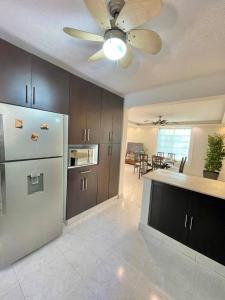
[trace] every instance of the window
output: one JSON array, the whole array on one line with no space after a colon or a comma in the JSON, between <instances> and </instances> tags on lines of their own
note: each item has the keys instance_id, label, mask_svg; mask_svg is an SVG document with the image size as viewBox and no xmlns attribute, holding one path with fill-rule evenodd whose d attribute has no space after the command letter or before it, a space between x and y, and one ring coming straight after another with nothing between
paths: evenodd
<instances>
[{"instance_id":1,"label":"window","mask_svg":"<svg viewBox=\"0 0 225 300\"><path fill-rule=\"evenodd\" d=\"M181 160L183 156L188 158L189 154L190 143L191 137L191 129L189 128L184 129L180 128L179 129L167 128L160 128L158 133L157 148L157 152L164 152L166 156L169 153L174 153L176 156L176 160Z\"/></svg>"}]
</instances>

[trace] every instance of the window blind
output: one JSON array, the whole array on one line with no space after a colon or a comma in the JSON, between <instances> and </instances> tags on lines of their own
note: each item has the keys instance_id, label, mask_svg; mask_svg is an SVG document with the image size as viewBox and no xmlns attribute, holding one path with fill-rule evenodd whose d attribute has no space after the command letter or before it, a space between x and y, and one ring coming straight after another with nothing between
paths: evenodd
<instances>
[{"instance_id":1,"label":"window blind","mask_svg":"<svg viewBox=\"0 0 225 300\"><path fill-rule=\"evenodd\" d=\"M176 156L176 160L181 160L183 156L188 158L190 145L191 137L191 129L189 128L182 129L180 128L160 128L158 133L157 146L157 152L164 152L166 156L169 153L174 153Z\"/></svg>"}]
</instances>

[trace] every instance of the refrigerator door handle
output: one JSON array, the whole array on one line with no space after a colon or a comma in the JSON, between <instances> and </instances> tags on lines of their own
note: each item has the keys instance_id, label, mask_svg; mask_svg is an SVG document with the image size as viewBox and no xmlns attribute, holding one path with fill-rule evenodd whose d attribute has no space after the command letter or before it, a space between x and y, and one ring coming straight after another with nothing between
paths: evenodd
<instances>
[{"instance_id":1,"label":"refrigerator door handle","mask_svg":"<svg viewBox=\"0 0 225 300\"><path fill-rule=\"evenodd\" d=\"M28 102L28 85L26 85L26 94L25 99L27 105Z\"/></svg>"},{"instance_id":2,"label":"refrigerator door handle","mask_svg":"<svg viewBox=\"0 0 225 300\"><path fill-rule=\"evenodd\" d=\"M36 89L37 88L33 87L33 105L37 104L36 103Z\"/></svg>"},{"instance_id":3,"label":"refrigerator door handle","mask_svg":"<svg viewBox=\"0 0 225 300\"><path fill-rule=\"evenodd\" d=\"M6 184L5 180L6 182L5 175L5 164L1 164L0 167L0 216L5 215L6 213Z\"/></svg>"}]
</instances>

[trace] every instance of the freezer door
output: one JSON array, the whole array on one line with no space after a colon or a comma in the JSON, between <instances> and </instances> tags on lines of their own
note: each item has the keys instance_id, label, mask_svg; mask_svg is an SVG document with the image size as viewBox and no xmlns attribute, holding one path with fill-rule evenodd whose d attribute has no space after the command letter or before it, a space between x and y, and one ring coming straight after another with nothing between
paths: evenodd
<instances>
[{"instance_id":1,"label":"freezer door","mask_svg":"<svg viewBox=\"0 0 225 300\"><path fill-rule=\"evenodd\" d=\"M46 159L0 164L1 176L0 180L1 184L0 197L0 269L27 255L61 234L62 230L63 216L63 158L53 158L51 159Z\"/></svg>"},{"instance_id":2,"label":"freezer door","mask_svg":"<svg viewBox=\"0 0 225 300\"><path fill-rule=\"evenodd\" d=\"M2 162L7 161L29 159L62 156L63 154L63 115L59 114L20 107L4 104L0 104L0 161Z\"/></svg>"}]
</instances>

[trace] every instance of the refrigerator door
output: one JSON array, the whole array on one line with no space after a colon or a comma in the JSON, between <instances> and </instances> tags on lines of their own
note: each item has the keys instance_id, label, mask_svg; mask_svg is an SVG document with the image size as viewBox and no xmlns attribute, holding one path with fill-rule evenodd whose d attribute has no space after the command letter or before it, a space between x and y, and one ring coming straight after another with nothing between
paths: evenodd
<instances>
[{"instance_id":1,"label":"refrigerator door","mask_svg":"<svg viewBox=\"0 0 225 300\"><path fill-rule=\"evenodd\" d=\"M53 158L51 159L46 159L16 162L12 162L0 164L1 176L0 181L1 185L0 196L0 269L27 255L61 234L62 230L63 216L63 158Z\"/></svg>"},{"instance_id":2,"label":"refrigerator door","mask_svg":"<svg viewBox=\"0 0 225 300\"><path fill-rule=\"evenodd\" d=\"M20 107L4 104L0 104L0 162L9 161L49 157L63 156L63 115L59 114Z\"/></svg>"}]
</instances>

